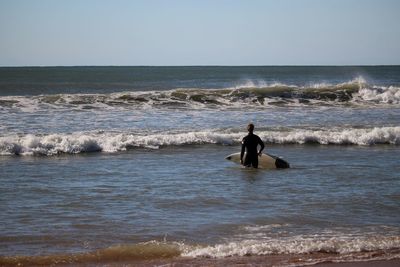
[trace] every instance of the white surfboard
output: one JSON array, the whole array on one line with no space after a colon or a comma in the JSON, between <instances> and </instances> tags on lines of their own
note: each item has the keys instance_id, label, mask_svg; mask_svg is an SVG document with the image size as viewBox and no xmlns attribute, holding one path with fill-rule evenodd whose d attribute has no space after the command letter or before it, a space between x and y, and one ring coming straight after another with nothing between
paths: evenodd
<instances>
[{"instance_id":1,"label":"white surfboard","mask_svg":"<svg viewBox=\"0 0 400 267\"><path fill-rule=\"evenodd\" d=\"M290 167L289 163L282 159L278 157L268 154L262 154L258 159L258 168L265 169L290 168L288 167ZM234 153L230 155L227 156L226 159L238 164L240 164L240 152L238 153Z\"/></svg>"}]
</instances>

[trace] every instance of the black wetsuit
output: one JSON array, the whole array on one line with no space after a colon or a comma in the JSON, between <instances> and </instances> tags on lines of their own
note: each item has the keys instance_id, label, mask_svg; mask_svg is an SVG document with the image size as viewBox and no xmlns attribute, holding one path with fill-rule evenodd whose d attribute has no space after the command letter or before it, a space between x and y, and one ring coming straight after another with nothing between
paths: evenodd
<instances>
[{"instance_id":1,"label":"black wetsuit","mask_svg":"<svg viewBox=\"0 0 400 267\"><path fill-rule=\"evenodd\" d=\"M250 133L245 137L243 138L242 143L241 155L241 159L243 159L244 152L246 151L246 154L243 165L247 167L251 166L255 168L258 168L258 155L257 146L259 145L261 146L260 151L261 152L264 148L264 144L260 138L260 137L252 133Z\"/></svg>"}]
</instances>

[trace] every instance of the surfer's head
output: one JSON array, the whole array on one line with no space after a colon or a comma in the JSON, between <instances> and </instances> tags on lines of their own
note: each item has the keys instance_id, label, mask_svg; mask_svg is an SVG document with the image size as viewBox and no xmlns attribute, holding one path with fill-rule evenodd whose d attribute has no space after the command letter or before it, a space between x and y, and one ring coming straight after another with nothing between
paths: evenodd
<instances>
[{"instance_id":1,"label":"surfer's head","mask_svg":"<svg viewBox=\"0 0 400 267\"><path fill-rule=\"evenodd\" d=\"M247 129L249 133L253 133L254 129L254 124L250 123L249 125L248 123Z\"/></svg>"}]
</instances>

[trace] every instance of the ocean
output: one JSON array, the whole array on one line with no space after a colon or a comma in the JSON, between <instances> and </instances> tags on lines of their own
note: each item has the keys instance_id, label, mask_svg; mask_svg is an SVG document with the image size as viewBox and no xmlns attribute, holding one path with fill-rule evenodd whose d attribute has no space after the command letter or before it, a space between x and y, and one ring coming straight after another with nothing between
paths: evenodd
<instances>
[{"instance_id":1,"label":"ocean","mask_svg":"<svg viewBox=\"0 0 400 267\"><path fill-rule=\"evenodd\" d=\"M231 257L281 257L278 263L283 266L304 265L328 261L360 261L396 259L400 257L400 66L310 66L220 67L1 67L0 74L0 266L75 264L107 265L121 262L133 264L143 260L174 259L225 259ZM255 132L266 144L265 152L281 157L290 163L291 168L276 170L247 169L224 159L228 155L239 151L249 122L255 123Z\"/></svg>"}]
</instances>

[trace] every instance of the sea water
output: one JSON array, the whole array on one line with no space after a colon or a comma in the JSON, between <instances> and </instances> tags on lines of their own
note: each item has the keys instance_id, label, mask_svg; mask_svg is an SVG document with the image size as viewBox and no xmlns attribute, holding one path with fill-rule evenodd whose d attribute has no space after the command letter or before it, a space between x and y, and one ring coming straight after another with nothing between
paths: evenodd
<instances>
[{"instance_id":1,"label":"sea water","mask_svg":"<svg viewBox=\"0 0 400 267\"><path fill-rule=\"evenodd\" d=\"M43 68L0 68L0 263L38 263L47 254L50 264L58 261L91 260L94 253L100 262L106 262L112 258L155 258L163 256L218 257L253 255L293 255L321 252L348 260L388 259L400 257L400 66L378 66L374 67L65 67ZM240 151L240 141L246 134L246 127L250 121L256 125L255 133L265 141L267 153L283 157L293 168L282 170L246 169L225 160L225 155Z\"/></svg>"}]
</instances>

